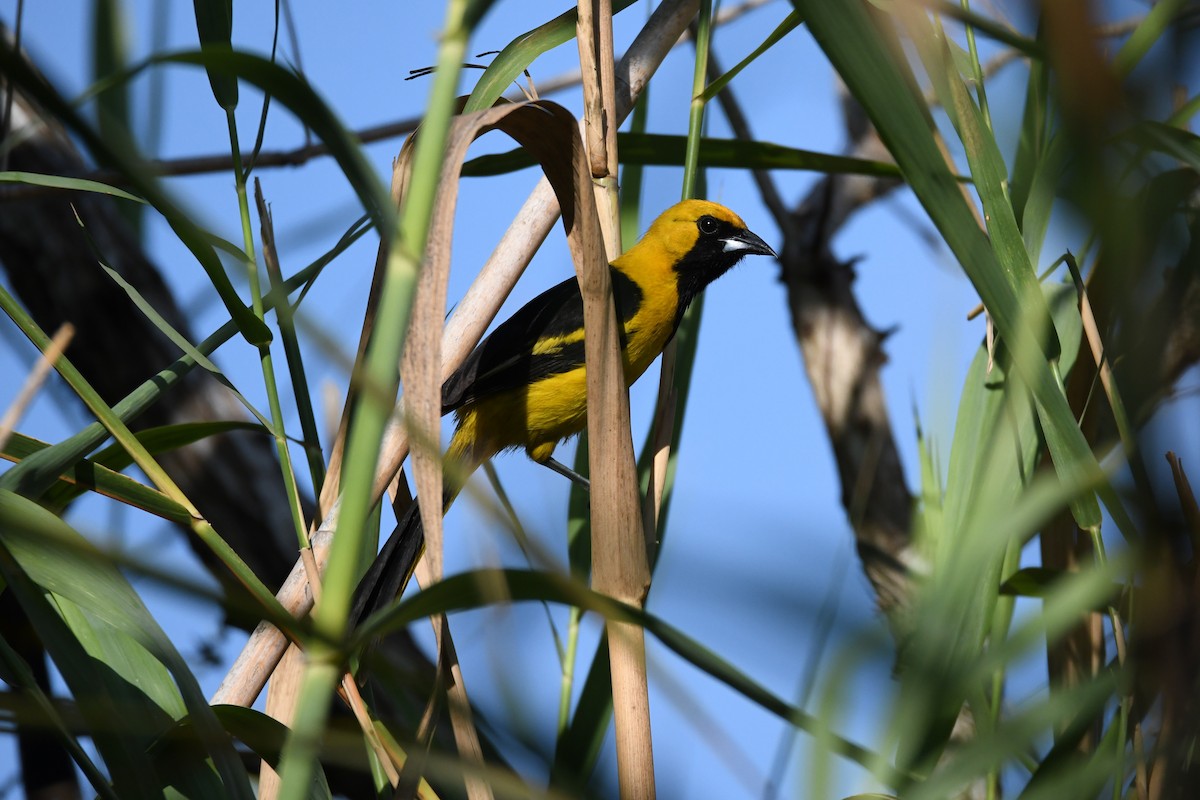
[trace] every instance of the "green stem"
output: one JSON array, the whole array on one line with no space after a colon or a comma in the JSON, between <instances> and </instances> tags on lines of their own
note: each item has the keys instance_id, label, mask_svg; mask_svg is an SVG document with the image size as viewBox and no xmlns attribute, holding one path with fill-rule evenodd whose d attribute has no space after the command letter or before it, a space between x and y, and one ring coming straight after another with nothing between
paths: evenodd
<instances>
[{"instance_id":1,"label":"green stem","mask_svg":"<svg viewBox=\"0 0 1200 800\"><path fill-rule=\"evenodd\" d=\"M286 438L285 425L269 343L259 345L260 366L262 370L265 390L268 397L272 428L299 548L304 549L308 547L307 531L300 502L299 489L297 485ZM237 134L236 116L233 108L226 111L238 206L241 219L248 283L250 287L253 313L258 320L264 321L265 313L255 254L256 250L252 227L243 165Z\"/></svg>"},{"instance_id":2,"label":"green stem","mask_svg":"<svg viewBox=\"0 0 1200 800\"><path fill-rule=\"evenodd\" d=\"M295 310L290 302L281 302L275 309L280 334L302 432L304 450L308 464L312 485L316 491L324 484L325 467L320 440L320 434L312 404L312 399L294 322ZM272 292L281 291L283 280L276 254L274 258L263 257Z\"/></svg>"},{"instance_id":3,"label":"green stem","mask_svg":"<svg viewBox=\"0 0 1200 800\"><path fill-rule=\"evenodd\" d=\"M561 741L568 731L570 722L571 698L573 691L574 677L576 664L579 633L583 610L575 606L571 606L569 613L565 652L562 663L562 673L560 693L560 703L557 730L557 741Z\"/></svg>"},{"instance_id":4,"label":"green stem","mask_svg":"<svg viewBox=\"0 0 1200 800\"><path fill-rule=\"evenodd\" d=\"M983 120L984 125L988 131L992 131L992 123L986 93L983 71L978 55L976 43L974 26L968 23L965 27L967 45L973 71L973 77L976 84L977 97ZM961 7L966 12L970 12L970 0L961 0Z\"/></svg>"},{"instance_id":5,"label":"green stem","mask_svg":"<svg viewBox=\"0 0 1200 800\"><path fill-rule=\"evenodd\" d=\"M704 92L706 85L709 47L711 39L712 0L704 0L700 3L699 14L695 28L695 45L696 53L693 82L692 98L689 113L689 125L685 157L682 199L695 197L696 178L705 104Z\"/></svg>"},{"instance_id":6,"label":"green stem","mask_svg":"<svg viewBox=\"0 0 1200 800\"><path fill-rule=\"evenodd\" d=\"M1129 715L1132 698L1127 690L1122 692L1118 709L1117 732L1114 743L1113 764L1113 800L1121 800L1123 786L1125 781L1124 752L1128 734ZM1118 653L1118 663L1123 668L1125 661L1126 644L1123 635L1123 626L1115 606L1109 605L1107 611ZM1102 567L1108 562L1099 526L1092 526L1086 529L1092 543L1097 564Z\"/></svg>"},{"instance_id":7,"label":"green stem","mask_svg":"<svg viewBox=\"0 0 1200 800\"><path fill-rule=\"evenodd\" d=\"M337 645L346 633L350 602L358 577L358 567L367 539L367 522L373 504L372 485L383 431L399 386L397 368L406 333L421 259L425 249L436 196L438 179L456 98L458 81L470 33L466 16L473 7L464 0L449 1L431 95L414 155L413 170L397 225L380 233L387 251L377 317L388 322L375 328L367 349L364 374L365 390L358 393L357 407L346 450L342 505L324 578L322 601L314 611L314 626L320 634L312 644L292 731L285 742L280 767L282 800L301 800L308 795L332 694L337 683L343 654Z\"/></svg>"}]
</instances>

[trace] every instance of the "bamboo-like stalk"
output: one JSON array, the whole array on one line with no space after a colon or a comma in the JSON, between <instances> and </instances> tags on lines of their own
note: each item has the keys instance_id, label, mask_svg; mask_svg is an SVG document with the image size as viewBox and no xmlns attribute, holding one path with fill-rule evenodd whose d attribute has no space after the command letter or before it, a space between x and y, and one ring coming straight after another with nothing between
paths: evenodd
<instances>
[{"instance_id":1,"label":"bamboo-like stalk","mask_svg":"<svg viewBox=\"0 0 1200 800\"><path fill-rule=\"evenodd\" d=\"M661 358L658 396L650 441L653 451L649 461L649 477L643 514L648 552L653 552L659 537L657 533L667 488L667 475L670 465L678 399L675 390L675 372L679 347L677 336L669 342ZM699 3L698 20L690 29L694 39L696 52L692 93L689 109L689 122L681 199L689 199L695 196L699 171L698 164L700 141L703 130L703 116L706 103L705 91L713 19L711 0ZM702 305L698 302L687 314L697 321Z\"/></svg>"},{"instance_id":2,"label":"bamboo-like stalk","mask_svg":"<svg viewBox=\"0 0 1200 800\"><path fill-rule=\"evenodd\" d=\"M594 484L590 497L592 516L592 575L595 588L642 607L651 580L645 535L641 527L636 468L632 459L632 441L628 435L628 396L622 375L601 375L606 384L617 379L624 402L617 410L616 430L608 434L608 442L598 443L591 438L594 430L605 424L592 404L596 391L593 379L596 352L591 341L596 332L589 326L585 344L588 358L590 475L599 475L598 465L616 466L625 485L612 487L617 494L607 497L598 494ZM577 32L584 97L584 137L607 262L613 261L621 249L617 181L616 110L611 2L607 0L579 0ZM609 641L619 791L623 799L656 797L644 631L638 626L609 620L606 624ZM628 459L618 450L615 462L605 456L614 446L628 450ZM612 387L605 385L598 391L612 393ZM585 294L585 303L594 301Z\"/></svg>"},{"instance_id":3,"label":"bamboo-like stalk","mask_svg":"<svg viewBox=\"0 0 1200 800\"><path fill-rule=\"evenodd\" d=\"M289 647L280 663L273 673L268 689L265 713L286 726L291 724L301 683L304 665L303 651L295 645ZM278 774L265 760L261 762L259 776L259 800L274 800L278 797L280 786L280 779Z\"/></svg>"},{"instance_id":4,"label":"bamboo-like stalk","mask_svg":"<svg viewBox=\"0 0 1200 800\"><path fill-rule=\"evenodd\" d=\"M449 140L427 260L421 279L404 365L408 400L406 418L421 437L432 433L440 417L439 343L449 259L449 245L459 174L469 145L481 132L499 127L536 155L561 200L573 204L565 226L584 301L588 372L589 435L593 481L591 492L597 589L625 602L641 604L647 587L648 573L644 541L639 529L638 498L626 389L608 268L593 195L587 189L593 178L584 159L577 124L565 109L548 103L501 106L461 117L453 127ZM612 633L623 637L620 667L614 665L614 692L633 712L631 718L643 728L631 741L636 752L621 764L623 796L653 797L653 764L644 751L649 747L648 709L642 628L626 624ZM441 466L436 458L417 449L414 460L420 496L441 497ZM440 547L440 510L435 503L421 507L429 554L435 554ZM455 726L462 751L478 755L478 742L464 740L459 726ZM425 568L427 581L439 579L440 561L431 557ZM452 668L447 677L461 682L444 650L439 661ZM443 621L438 639L449 645ZM479 785L471 794L483 797L487 787Z\"/></svg>"},{"instance_id":5,"label":"bamboo-like stalk","mask_svg":"<svg viewBox=\"0 0 1200 800\"><path fill-rule=\"evenodd\" d=\"M578 4L577 39L579 49L584 103L583 127L585 144L592 177L608 261L614 260L621 252L617 182L618 157L615 118L616 105L611 0L581 0Z\"/></svg>"}]
</instances>

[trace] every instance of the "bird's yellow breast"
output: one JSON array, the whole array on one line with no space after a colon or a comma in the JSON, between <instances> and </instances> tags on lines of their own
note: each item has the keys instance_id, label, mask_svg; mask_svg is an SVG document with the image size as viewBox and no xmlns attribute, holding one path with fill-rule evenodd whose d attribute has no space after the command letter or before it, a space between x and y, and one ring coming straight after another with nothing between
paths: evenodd
<instances>
[{"instance_id":1,"label":"bird's yellow breast","mask_svg":"<svg viewBox=\"0 0 1200 800\"><path fill-rule=\"evenodd\" d=\"M586 366L580 367L537 380L528 386L502 393L487 400L487 415L479 415L474 407L464 409L459 419L459 427L449 455L462 458L466 444L471 443L482 452L521 447L526 449L534 460L543 461L550 457L558 441L580 433L586 425L587 399ZM639 378L661 353L673 332L675 314L674 287L669 291L643 291L642 301L635 313L625 322L623 355L626 386L630 385Z\"/></svg>"}]
</instances>

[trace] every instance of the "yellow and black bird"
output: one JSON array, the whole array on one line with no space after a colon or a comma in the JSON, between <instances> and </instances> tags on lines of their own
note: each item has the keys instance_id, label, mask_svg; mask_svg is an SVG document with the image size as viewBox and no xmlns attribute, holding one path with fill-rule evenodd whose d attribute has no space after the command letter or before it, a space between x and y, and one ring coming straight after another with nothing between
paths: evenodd
<instances>
[{"instance_id":1,"label":"yellow and black bird","mask_svg":"<svg viewBox=\"0 0 1200 800\"><path fill-rule=\"evenodd\" d=\"M467 476L486 459L506 449L524 448L534 461L566 470L551 458L557 443L584 430L587 408L582 295L574 276L534 298L486 337L442 386L442 413L455 412L457 426L446 455L447 475L443 503L449 506ZM690 302L747 254L777 255L729 209L708 201L686 200L662 213L637 244L609 265L627 385L637 380L668 344ZM352 623L389 604L403 588L424 547L419 508L413 503L358 586L351 612Z\"/></svg>"}]
</instances>

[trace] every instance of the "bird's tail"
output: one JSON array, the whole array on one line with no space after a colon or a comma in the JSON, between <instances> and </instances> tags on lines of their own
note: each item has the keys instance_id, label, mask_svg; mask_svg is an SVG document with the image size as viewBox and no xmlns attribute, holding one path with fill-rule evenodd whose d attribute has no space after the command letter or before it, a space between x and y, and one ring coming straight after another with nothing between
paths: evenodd
<instances>
[{"instance_id":1,"label":"bird's tail","mask_svg":"<svg viewBox=\"0 0 1200 800\"><path fill-rule=\"evenodd\" d=\"M418 498L410 505L380 552L358 584L352 603L349 621L355 627L371 614L386 607L405 589L424 551L424 534ZM444 475L443 514L447 510L471 473L495 450L480 446L475 436L475 420L473 414L462 419L445 456L445 464L455 466Z\"/></svg>"},{"instance_id":2,"label":"bird's tail","mask_svg":"<svg viewBox=\"0 0 1200 800\"><path fill-rule=\"evenodd\" d=\"M357 627L367 616L387 606L403 591L424 551L425 544L419 502L414 500L357 586L350 610L350 622L352 627Z\"/></svg>"}]
</instances>

